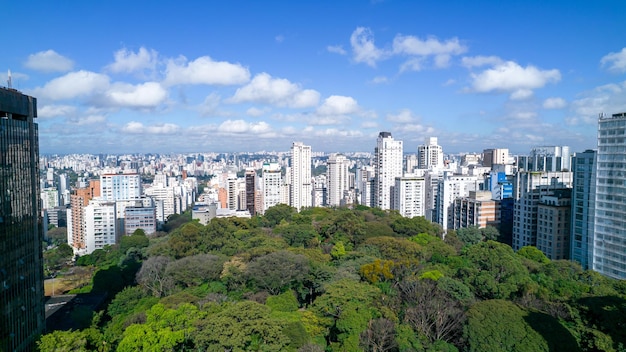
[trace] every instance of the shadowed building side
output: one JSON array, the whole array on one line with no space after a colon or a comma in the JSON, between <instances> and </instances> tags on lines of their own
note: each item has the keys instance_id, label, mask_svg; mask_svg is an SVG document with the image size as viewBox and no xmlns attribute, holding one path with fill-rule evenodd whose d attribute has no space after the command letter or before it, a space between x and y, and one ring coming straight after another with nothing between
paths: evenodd
<instances>
[{"instance_id":1,"label":"shadowed building side","mask_svg":"<svg viewBox=\"0 0 626 352\"><path fill-rule=\"evenodd\" d=\"M24 95L13 89L0 88L0 322L0 351L26 351L35 349L35 340L43 331L45 325L43 282L42 251L41 244L43 240L39 207L38 128L34 121L37 106L35 98Z\"/></svg>"}]
</instances>

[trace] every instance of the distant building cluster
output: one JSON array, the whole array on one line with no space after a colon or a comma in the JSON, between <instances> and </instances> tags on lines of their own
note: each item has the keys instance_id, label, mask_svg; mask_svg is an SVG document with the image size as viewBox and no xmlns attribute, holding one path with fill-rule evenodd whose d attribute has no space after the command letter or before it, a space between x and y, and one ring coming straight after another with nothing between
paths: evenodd
<instances>
[{"instance_id":1,"label":"distant building cluster","mask_svg":"<svg viewBox=\"0 0 626 352\"><path fill-rule=\"evenodd\" d=\"M133 234L136 230L141 230L148 235L154 234L167 220L172 214L180 214L194 204L197 193L197 180L193 177L186 177L185 172L178 176L168 176L158 171L151 182L144 184L140 175L132 169L127 169L107 167L94 172L100 176L79 177L71 191L67 186L67 175L62 173L53 177L55 169L48 167L46 180L42 180L42 214L48 225L67 226L67 241L77 255L89 254L108 245L119 243L120 236Z\"/></svg>"},{"instance_id":2,"label":"distant building cluster","mask_svg":"<svg viewBox=\"0 0 626 352\"><path fill-rule=\"evenodd\" d=\"M42 167L46 172L41 184L41 200L48 223L68 227L68 241L78 253L89 253L139 229L152 234L173 214L179 214L193 205L193 217L205 225L215 217L237 216L248 217L263 214L272 206L285 203L299 210L309 207L350 207L358 204L397 212L404 217L423 217L440 225L445 232L473 226L481 228L492 226L498 229L502 240L518 250L525 246L535 246L551 259L571 259L613 278L626 278L626 233L623 219L626 214L626 152L626 116L622 113L599 118L598 149L572 153L568 146L538 146L521 155L512 155L507 148L488 148L479 153L445 154L436 137L427 137L415 152L405 152L402 140L394 139L391 132L380 132L371 152L338 154L315 153L310 146L295 141L289 152L236 153L231 154L215 153L180 155L73 155L42 158ZM79 175L79 180L71 185L64 169L71 169ZM203 192L197 194L198 178L205 180Z\"/></svg>"}]
</instances>

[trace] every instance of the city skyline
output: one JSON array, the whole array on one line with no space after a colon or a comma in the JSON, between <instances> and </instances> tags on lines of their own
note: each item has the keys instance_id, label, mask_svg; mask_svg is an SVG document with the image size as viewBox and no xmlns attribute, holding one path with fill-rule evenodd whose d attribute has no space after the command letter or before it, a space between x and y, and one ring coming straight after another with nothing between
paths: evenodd
<instances>
[{"instance_id":1,"label":"city skyline","mask_svg":"<svg viewBox=\"0 0 626 352\"><path fill-rule=\"evenodd\" d=\"M170 3L119 2L66 4L43 2L26 3L12 2L5 4L3 38L12 51L0 59L0 85L5 86L11 69L12 87L37 98L41 153L99 153L287 151L294 140L322 152L373 151L379 131L390 131L396 139L404 141L404 152L415 152L426 137L436 136L446 154L491 148L508 148L514 153L523 153L538 145L568 145L573 153L597 147L597 115L626 112L626 44L617 33L626 32L626 24L621 18L626 4L616 1L586 3L525 1L501 3L490 1L421 3L384 1L257 3L243 1ZM23 14L28 13L28 25L23 24Z\"/></svg>"}]
</instances>

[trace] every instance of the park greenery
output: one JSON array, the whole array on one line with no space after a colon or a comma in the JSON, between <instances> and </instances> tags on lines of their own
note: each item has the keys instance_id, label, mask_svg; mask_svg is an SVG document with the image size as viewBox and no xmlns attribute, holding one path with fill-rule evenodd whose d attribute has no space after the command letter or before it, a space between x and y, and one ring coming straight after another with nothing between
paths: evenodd
<instances>
[{"instance_id":1,"label":"park greenery","mask_svg":"<svg viewBox=\"0 0 626 352\"><path fill-rule=\"evenodd\" d=\"M41 351L401 351L624 351L626 344L626 284L622 281L609 279L567 260L549 260L535 247L525 247L516 253L508 245L495 241L500 237L496 229L466 229L444 233L440 227L422 218L403 218L396 212L358 206L354 209L311 208L297 212L287 205L276 205L261 216L250 218L215 218L205 227L184 214L171 217L165 232L149 238L140 231L122 238L120 244L77 258L75 266L95 268L90 292L107 292L110 298L101 311L91 312L91 322L77 330L48 332L37 342Z\"/></svg>"}]
</instances>

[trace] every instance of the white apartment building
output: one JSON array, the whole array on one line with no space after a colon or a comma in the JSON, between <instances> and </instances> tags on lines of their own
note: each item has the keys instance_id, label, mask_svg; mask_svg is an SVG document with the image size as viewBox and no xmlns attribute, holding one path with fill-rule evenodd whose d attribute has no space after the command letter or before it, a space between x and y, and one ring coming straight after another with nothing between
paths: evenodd
<instances>
[{"instance_id":1,"label":"white apartment building","mask_svg":"<svg viewBox=\"0 0 626 352\"><path fill-rule=\"evenodd\" d=\"M443 153L442 147L438 145L438 141L437 137L429 137L425 139L425 144L418 146L418 169L442 168L444 166Z\"/></svg>"},{"instance_id":2,"label":"white apartment building","mask_svg":"<svg viewBox=\"0 0 626 352\"><path fill-rule=\"evenodd\" d=\"M322 207L328 205L328 193L327 180L327 176L323 174L314 177L313 186L313 192L312 199L314 207Z\"/></svg>"},{"instance_id":3,"label":"white apartment building","mask_svg":"<svg viewBox=\"0 0 626 352\"><path fill-rule=\"evenodd\" d=\"M411 174L415 172L413 171L418 168L419 164L418 158L416 154L411 154L406 156L405 161L405 173Z\"/></svg>"},{"instance_id":4,"label":"white apartment building","mask_svg":"<svg viewBox=\"0 0 626 352\"><path fill-rule=\"evenodd\" d=\"M384 210L391 209L393 194L393 188L395 185L395 178L403 176L403 142L398 140L394 140L390 132L380 132L377 141L377 145L375 149L374 163L375 173L375 179L374 206L378 207Z\"/></svg>"},{"instance_id":5,"label":"white apartment building","mask_svg":"<svg viewBox=\"0 0 626 352\"><path fill-rule=\"evenodd\" d=\"M364 205L370 207L374 207L374 188L375 172L373 166L364 166L357 170L357 186L359 193L358 200L359 204Z\"/></svg>"},{"instance_id":6,"label":"white apartment building","mask_svg":"<svg viewBox=\"0 0 626 352\"><path fill-rule=\"evenodd\" d=\"M423 177L405 175L404 177L398 177L395 179L394 196L394 204L393 208L399 211L400 215L409 218L420 216L424 216L425 210L424 204L425 198L425 181Z\"/></svg>"},{"instance_id":7,"label":"white apartment building","mask_svg":"<svg viewBox=\"0 0 626 352\"><path fill-rule=\"evenodd\" d=\"M239 210L239 200L238 196L240 191L239 186L240 183L235 175L228 178L227 183L227 189L226 187L228 193L227 208L231 210Z\"/></svg>"},{"instance_id":8,"label":"white apartment building","mask_svg":"<svg viewBox=\"0 0 626 352\"><path fill-rule=\"evenodd\" d=\"M45 188L41 190L40 199L41 197L42 205L42 209L52 209L59 206L59 193L57 189L52 187L48 187L50 188Z\"/></svg>"},{"instance_id":9,"label":"white apartment building","mask_svg":"<svg viewBox=\"0 0 626 352\"><path fill-rule=\"evenodd\" d=\"M454 219L453 208L455 199L462 197L469 197L470 191L474 191L478 190L479 179L477 176L461 175L453 175L449 172L445 172L443 178L440 182L439 180L435 204L436 203L436 222L440 224L445 231L449 228L453 228L453 223Z\"/></svg>"},{"instance_id":10,"label":"white apartment building","mask_svg":"<svg viewBox=\"0 0 626 352\"><path fill-rule=\"evenodd\" d=\"M298 211L305 207L312 207L312 202L311 153L311 146L307 146L300 142L294 142L291 149L291 182L290 205L298 210Z\"/></svg>"},{"instance_id":11,"label":"white apartment building","mask_svg":"<svg viewBox=\"0 0 626 352\"><path fill-rule=\"evenodd\" d=\"M344 195L344 191L349 190L349 165L348 160L344 155L338 154L332 154L329 158L327 164L327 195L328 193L327 201L329 206L340 206Z\"/></svg>"},{"instance_id":12,"label":"white apartment building","mask_svg":"<svg viewBox=\"0 0 626 352\"><path fill-rule=\"evenodd\" d=\"M102 174L100 178L100 194L103 199L111 201L122 200L137 199L141 198L142 193L141 180L140 175L136 173L129 173L127 174Z\"/></svg>"},{"instance_id":13,"label":"white apartment building","mask_svg":"<svg viewBox=\"0 0 626 352\"><path fill-rule=\"evenodd\" d=\"M181 214L182 202L179 196L178 198L175 193L174 187L164 187L154 186L145 189L145 194L154 200L157 211L157 220L163 224L171 214Z\"/></svg>"},{"instance_id":14,"label":"white apartment building","mask_svg":"<svg viewBox=\"0 0 626 352\"><path fill-rule=\"evenodd\" d=\"M267 209L280 203L284 203L283 198L283 187L281 172L281 166L277 163L264 163L262 167L262 184L263 200L262 213L264 214Z\"/></svg>"},{"instance_id":15,"label":"white apartment building","mask_svg":"<svg viewBox=\"0 0 626 352\"><path fill-rule=\"evenodd\" d=\"M97 249L101 249L107 245L114 245L116 242L116 206L115 202L102 199L92 199L87 206L84 207L85 235L85 253L79 254L90 254Z\"/></svg>"}]
</instances>

